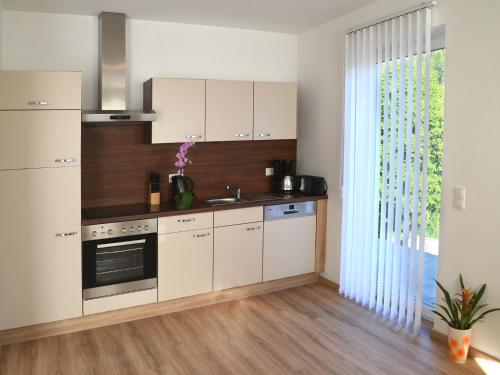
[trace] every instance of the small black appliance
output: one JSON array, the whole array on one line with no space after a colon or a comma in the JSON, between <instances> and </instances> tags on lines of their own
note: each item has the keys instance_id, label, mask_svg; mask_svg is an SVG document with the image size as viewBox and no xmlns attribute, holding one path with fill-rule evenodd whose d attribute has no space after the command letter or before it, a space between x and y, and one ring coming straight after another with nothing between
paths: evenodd
<instances>
[{"instance_id":1,"label":"small black appliance","mask_svg":"<svg viewBox=\"0 0 500 375\"><path fill-rule=\"evenodd\" d=\"M296 177L296 183L297 191L304 194L311 195L324 195L327 193L328 187L325 179L322 177L303 175Z\"/></svg>"},{"instance_id":2,"label":"small black appliance","mask_svg":"<svg viewBox=\"0 0 500 375\"><path fill-rule=\"evenodd\" d=\"M286 176L293 176L294 174L295 160L272 160L272 165L274 170L273 181L273 190L275 193L279 193L283 191L282 186L283 181Z\"/></svg>"}]
</instances>

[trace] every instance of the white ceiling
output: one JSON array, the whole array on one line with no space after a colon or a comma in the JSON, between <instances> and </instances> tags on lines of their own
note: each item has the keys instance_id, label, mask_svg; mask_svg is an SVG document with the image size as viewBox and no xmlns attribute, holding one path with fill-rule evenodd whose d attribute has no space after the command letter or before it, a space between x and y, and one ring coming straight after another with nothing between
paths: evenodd
<instances>
[{"instance_id":1,"label":"white ceiling","mask_svg":"<svg viewBox=\"0 0 500 375\"><path fill-rule=\"evenodd\" d=\"M348 13L377 0L3 0L3 6L5 10L12 10L55 13L91 15L98 15L101 11L120 12L127 13L130 18L173 22L219 26L290 33L299 33L331 19Z\"/></svg>"}]
</instances>

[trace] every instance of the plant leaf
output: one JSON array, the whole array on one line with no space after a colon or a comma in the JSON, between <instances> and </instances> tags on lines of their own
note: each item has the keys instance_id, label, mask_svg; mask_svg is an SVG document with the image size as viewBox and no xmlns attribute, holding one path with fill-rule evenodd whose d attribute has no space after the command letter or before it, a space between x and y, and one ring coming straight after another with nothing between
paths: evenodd
<instances>
[{"instance_id":1,"label":"plant leaf","mask_svg":"<svg viewBox=\"0 0 500 375\"><path fill-rule=\"evenodd\" d=\"M453 315L454 316L456 315L454 314L453 313L453 305L452 300L450 294L439 282L440 281L435 280L436 283L442 292L445 298L445 300Z\"/></svg>"},{"instance_id":2,"label":"plant leaf","mask_svg":"<svg viewBox=\"0 0 500 375\"><path fill-rule=\"evenodd\" d=\"M500 311L500 308L493 308L495 309L491 309L484 312L477 318L471 321L469 324L468 328L471 328L474 324L482 319L488 314L496 311Z\"/></svg>"},{"instance_id":3,"label":"plant leaf","mask_svg":"<svg viewBox=\"0 0 500 375\"><path fill-rule=\"evenodd\" d=\"M459 277L461 289L465 289L464 283L463 280L462 275L460 272Z\"/></svg>"},{"instance_id":4,"label":"plant leaf","mask_svg":"<svg viewBox=\"0 0 500 375\"><path fill-rule=\"evenodd\" d=\"M444 315L439 312L435 310L431 310L431 312L437 315L441 318L441 320L445 321L448 325L453 327L454 329L453 324L453 322L447 319Z\"/></svg>"},{"instance_id":5,"label":"plant leaf","mask_svg":"<svg viewBox=\"0 0 500 375\"><path fill-rule=\"evenodd\" d=\"M462 306L459 300L458 299L454 299L453 301L455 306L457 319L458 323L459 329L463 329L463 313Z\"/></svg>"},{"instance_id":6,"label":"plant leaf","mask_svg":"<svg viewBox=\"0 0 500 375\"><path fill-rule=\"evenodd\" d=\"M486 288L486 284L483 284L481 288L473 295L473 300L472 305L474 306L479 302L482 297L484 293Z\"/></svg>"},{"instance_id":7,"label":"plant leaf","mask_svg":"<svg viewBox=\"0 0 500 375\"><path fill-rule=\"evenodd\" d=\"M451 322L452 320L453 322L453 318L451 314L448 309L444 306L440 304L438 304L438 305L448 316Z\"/></svg>"}]
</instances>

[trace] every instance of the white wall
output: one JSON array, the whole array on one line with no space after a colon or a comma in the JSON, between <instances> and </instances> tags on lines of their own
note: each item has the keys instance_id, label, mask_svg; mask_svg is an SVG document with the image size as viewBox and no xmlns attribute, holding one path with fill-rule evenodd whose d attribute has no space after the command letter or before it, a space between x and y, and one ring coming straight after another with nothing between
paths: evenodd
<instances>
[{"instance_id":1,"label":"white wall","mask_svg":"<svg viewBox=\"0 0 500 375\"><path fill-rule=\"evenodd\" d=\"M500 182L500 92L498 86L500 82L500 51L498 40L500 33L500 2L495 0L477 0L473 2L462 0L447 0L443 7L443 14L446 24L446 51L445 113L442 211L439 268L439 279L447 285L454 286L459 272L463 273L466 282L472 287L484 282L488 284L485 302L500 308L500 246L498 236L500 232L500 202L498 198ZM487 317L484 324L478 324L474 329L472 345L500 358L500 312ZM452 195L454 186L463 186L467 188L466 212L453 210ZM445 331L446 326L439 321L438 329Z\"/></svg>"},{"instance_id":2,"label":"white wall","mask_svg":"<svg viewBox=\"0 0 500 375\"><path fill-rule=\"evenodd\" d=\"M446 76L443 183L440 254L438 277L448 288L456 288L458 272L462 272L469 285L474 287L484 282L489 283L484 302L500 307L500 281L498 268L500 264L500 247L497 239L500 228L500 201L497 196L500 179L500 92L497 87L500 80L498 37L500 33L500 2L493 0L440 0L433 12L433 25L446 24ZM300 171L327 176L330 188L326 268L325 276L334 281L339 282L341 209L340 182L342 138L344 33L347 29L415 5L420 2L413 0L382 0L343 17L338 18L299 35L299 77L300 99L299 107L300 119L298 165ZM473 346L500 358L500 314L488 316L485 322L474 327ZM465 186L467 190L467 210L463 213L452 208L453 186ZM446 333L446 325L438 321L435 327Z\"/></svg>"},{"instance_id":3,"label":"white wall","mask_svg":"<svg viewBox=\"0 0 500 375\"><path fill-rule=\"evenodd\" d=\"M2 0L0 0L0 69L2 66L2 42L3 24L3 5Z\"/></svg>"},{"instance_id":4,"label":"white wall","mask_svg":"<svg viewBox=\"0 0 500 375\"><path fill-rule=\"evenodd\" d=\"M297 81L297 35L284 34L216 27L134 20L128 20L128 57L129 78L128 98L131 109L142 108L142 82L152 76L210 78L253 80ZM97 92L98 22L97 17L8 11L4 11L3 60L3 69L10 69L82 70L83 74L83 108L88 109L97 109Z\"/></svg>"}]
</instances>

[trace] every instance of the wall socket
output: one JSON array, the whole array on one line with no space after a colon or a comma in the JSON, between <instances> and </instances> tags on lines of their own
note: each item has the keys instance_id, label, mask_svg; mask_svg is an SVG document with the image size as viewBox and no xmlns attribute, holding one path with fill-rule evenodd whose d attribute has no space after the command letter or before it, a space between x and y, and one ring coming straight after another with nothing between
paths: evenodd
<instances>
[{"instance_id":1,"label":"wall socket","mask_svg":"<svg viewBox=\"0 0 500 375\"><path fill-rule=\"evenodd\" d=\"M266 168L265 171L265 176L273 176L274 174L274 168L272 167L268 167L270 168Z\"/></svg>"},{"instance_id":2,"label":"wall socket","mask_svg":"<svg viewBox=\"0 0 500 375\"><path fill-rule=\"evenodd\" d=\"M169 183L172 183L172 177L180 175L181 174L175 173L171 173L173 174L169 174L169 179L168 177Z\"/></svg>"}]
</instances>

